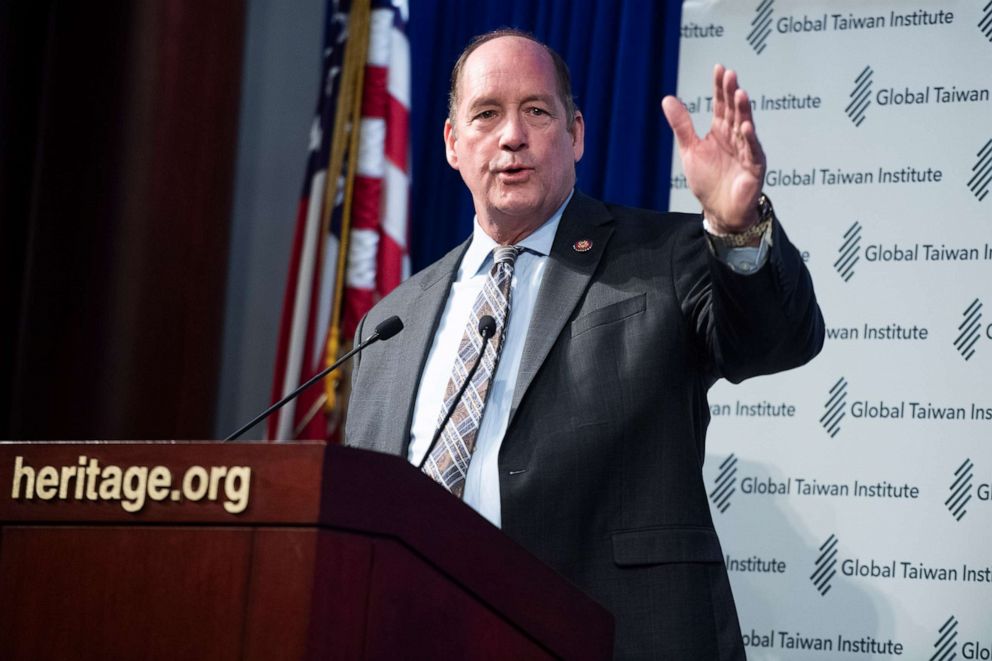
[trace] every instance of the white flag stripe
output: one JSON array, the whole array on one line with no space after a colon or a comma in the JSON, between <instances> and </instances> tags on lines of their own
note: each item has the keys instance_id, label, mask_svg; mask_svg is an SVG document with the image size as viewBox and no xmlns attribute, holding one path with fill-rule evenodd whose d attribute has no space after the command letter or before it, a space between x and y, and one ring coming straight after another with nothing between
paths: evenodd
<instances>
[{"instance_id":1,"label":"white flag stripe","mask_svg":"<svg viewBox=\"0 0 992 661\"><path fill-rule=\"evenodd\" d=\"M406 173L387 160L384 167L383 196L383 205L381 221L383 231L398 245L405 249L407 242L407 214L409 195L409 182Z\"/></svg>"},{"instance_id":2,"label":"white flag stripe","mask_svg":"<svg viewBox=\"0 0 992 661\"><path fill-rule=\"evenodd\" d=\"M346 279L347 287L370 290L375 288L377 265L376 261L378 252L379 236L377 231L368 229L353 229L350 235L349 258L347 268Z\"/></svg>"},{"instance_id":3,"label":"white flag stripe","mask_svg":"<svg viewBox=\"0 0 992 661\"><path fill-rule=\"evenodd\" d=\"M390 34L393 23L393 9L376 9L370 13L370 28L367 63L368 65L385 67L391 65L390 58Z\"/></svg>"},{"instance_id":4,"label":"white flag stripe","mask_svg":"<svg viewBox=\"0 0 992 661\"><path fill-rule=\"evenodd\" d=\"M309 304L312 288L312 283L317 253L317 245L323 195L311 195L307 210L306 226L294 301L292 326L289 349L283 381L282 396L286 396L298 387L306 335ZM295 410L295 402L290 402L281 409L277 439L291 439L293 432L293 418ZM320 170L313 176L311 191L323 191L326 177L326 170Z\"/></svg>"},{"instance_id":5,"label":"white flag stripe","mask_svg":"<svg viewBox=\"0 0 992 661\"><path fill-rule=\"evenodd\" d=\"M383 118L362 118L360 127L361 135L358 153L357 174L372 178L382 178L384 173L385 160L384 156L386 124Z\"/></svg>"},{"instance_id":6,"label":"white flag stripe","mask_svg":"<svg viewBox=\"0 0 992 661\"><path fill-rule=\"evenodd\" d=\"M320 294L318 298L317 323L313 339L312 364L308 367L315 372L323 368L324 351L326 339L326 330L330 328L330 319L334 297L337 274L337 263L339 244L338 237L331 232L327 232L325 240Z\"/></svg>"},{"instance_id":7,"label":"white flag stripe","mask_svg":"<svg viewBox=\"0 0 992 661\"><path fill-rule=\"evenodd\" d=\"M389 36L392 42L391 47L391 57L387 79L387 93L409 110L411 105L410 94L410 48L406 35L395 28L391 28Z\"/></svg>"}]
</instances>

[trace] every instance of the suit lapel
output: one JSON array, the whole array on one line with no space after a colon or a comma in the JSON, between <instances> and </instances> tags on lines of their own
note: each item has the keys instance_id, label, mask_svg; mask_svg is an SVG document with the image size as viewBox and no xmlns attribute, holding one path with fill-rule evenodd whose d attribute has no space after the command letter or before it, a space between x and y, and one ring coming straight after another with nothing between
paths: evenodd
<instances>
[{"instance_id":1,"label":"suit lapel","mask_svg":"<svg viewBox=\"0 0 992 661\"><path fill-rule=\"evenodd\" d=\"M612 216L601 202L576 191L564 214L554 240L524 347L510 411L508 430L512 425L517 409L540 368L588 286L613 231ZM589 242L592 246L583 252L583 242Z\"/></svg>"},{"instance_id":2,"label":"suit lapel","mask_svg":"<svg viewBox=\"0 0 992 661\"><path fill-rule=\"evenodd\" d=\"M397 419L383 428L397 430L396 436L388 439L388 452L405 456L407 448L419 381L432 345L436 330L460 262L471 241L472 237L429 267L422 278L420 295L413 298L406 311L403 352L397 361L397 368L389 376L395 380L395 392L400 397L395 406L387 407Z\"/></svg>"}]
</instances>

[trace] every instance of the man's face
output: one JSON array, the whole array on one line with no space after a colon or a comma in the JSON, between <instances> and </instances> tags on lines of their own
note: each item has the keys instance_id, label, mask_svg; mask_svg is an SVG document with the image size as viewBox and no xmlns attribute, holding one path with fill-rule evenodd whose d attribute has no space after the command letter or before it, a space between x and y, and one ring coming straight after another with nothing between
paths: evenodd
<instances>
[{"instance_id":1,"label":"man's face","mask_svg":"<svg viewBox=\"0 0 992 661\"><path fill-rule=\"evenodd\" d=\"M512 231L537 229L561 204L575 183L575 163L582 156L584 124L579 113L569 131L562 101L558 97L554 66L543 46L521 37L501 37L480 45L465 61L458 84L457 104L454 120L446 120L444 134L448 163L459 172L473 196L476 212L484 228L490 223Z\"/></svg>"}]
</instances>

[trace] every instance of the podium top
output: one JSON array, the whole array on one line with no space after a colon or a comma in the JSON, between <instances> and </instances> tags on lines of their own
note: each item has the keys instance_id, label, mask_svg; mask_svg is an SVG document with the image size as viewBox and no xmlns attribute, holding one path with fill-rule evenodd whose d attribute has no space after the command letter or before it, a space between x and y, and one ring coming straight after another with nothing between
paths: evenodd
<instances>
[{"instance_id":1,"label":"podium top","mask_svg":"<svg viewBox=\"0 0 992 661\"><path fill-rule=\"evenodd\" d=\"M503 612L517 614L517 623L551 644L555 654L568 658L608 658L612 651L612 615L402 458L316 442L278 443L195 441L135 441L127 442L0 442L0 525L98 525L129 526L194 525L248 527L306 527L344 531L398 540L471 592Z\"/></svg>"}]
</instances>

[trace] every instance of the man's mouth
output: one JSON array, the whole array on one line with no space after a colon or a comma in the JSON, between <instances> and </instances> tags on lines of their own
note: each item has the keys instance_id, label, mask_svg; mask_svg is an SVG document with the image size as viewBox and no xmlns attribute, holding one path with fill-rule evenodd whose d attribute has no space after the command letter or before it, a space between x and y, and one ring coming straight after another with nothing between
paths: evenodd
<instances>
[{"instance_id":1,"label":"man's mouth","mask_svg":"<svg viewBox=\"0 0 992 661\"><path fill-rule=\"evenodd\" d=\"M499 168L496 173L500 179L506 182L513 182L526 180L533 168L522 166L511 166L509 167Z\"/></svg>"}]
</instances>

